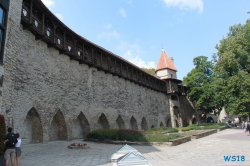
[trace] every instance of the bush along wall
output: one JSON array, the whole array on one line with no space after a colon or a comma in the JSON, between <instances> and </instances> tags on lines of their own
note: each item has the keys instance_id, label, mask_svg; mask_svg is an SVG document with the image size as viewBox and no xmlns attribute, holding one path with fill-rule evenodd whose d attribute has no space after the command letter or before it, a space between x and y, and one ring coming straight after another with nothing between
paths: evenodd
<instances>
[{"instance_id":1,"label":"bush along wall","mask_svg":"<svg viewBox=\"0 0 250 166\"><path fill-rule=\"evenodd\" d=\"M3 156L4 154L4 149L5 145L3 143L3 139L6 133L6 125L4 116L0 114L0 140L1 138L0 145L0 156Z\"/></svg>"},{"instance_id":2,"label":"bush along wall","mask_svg":"<svg viewBox=\"0 0 250 166\"><path fill-rule=\"evenodd\" d=\"M124 129L101 129L99 130L95 130L91 132L87 135L87 139L94 139L102 141L104 140L121 141L143 142L166 142L172 139L175 139L180 137L180 135L178 134L172 134L167 136L161 133L150 132L146 132L138 130ZM175 131L176 129L178 133L178 131L176 128Z\"/></svg>"}]
</instances>

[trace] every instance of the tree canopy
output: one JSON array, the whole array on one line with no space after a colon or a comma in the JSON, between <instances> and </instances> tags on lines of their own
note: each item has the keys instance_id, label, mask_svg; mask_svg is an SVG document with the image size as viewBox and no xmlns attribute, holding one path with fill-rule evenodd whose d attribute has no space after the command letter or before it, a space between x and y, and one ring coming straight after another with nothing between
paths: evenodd
<instances>
[{"instance_id":1,"label":"tree canopy","mask_svg":"<svg viewBox=\"0 0 250 166\"><path fill-rule=\"evenodd\" d=\"M226 111L232 114L237 114L242 113L244 114L249 113L250 99L250 54L250 37L249 32L250 22L248 21L243 25L239 24L231 27L228 34L226 38L224 38L219 42L221 43L215 47L219 51L215 54L213 58L216 63L214 67L214 73L216 74L218 81L218 85L223 86L220 90L222 100L224 100L224 104Z\"/></svg>"},{"instance_id":2,"label":"tree canopy","mask_svg":"<svg viewBox=\"0 0 250 166\"><path fill-rule=\"evenodd\" d=\"M193 59L194 64L195 68L190 71L186 77L184 77L183 83L189 87L188 94L191 101L195 101L197 104L196 106L198 110L209 112L212 110L221 110L223 106L227 112L231 114L249 114L250 110L250 63L250 21L247 21L246 24L240 25L242 24L235 25L230 27L228 35L221 40L219 44L216 45L217 53L213 55L213 57L210 62L206 56L199 56Z\"/></svg>"},{"instance_id":3,"label":"tree canopy","mask_svg":"<svg viewBox=\"0 0 250 166\"><path fill-rule=\"evenodd\" d=\"M153 75L155 74L155 69L153 68L141 68L141 69L150 74Z\"/></svg>"},{"instance_id":4,"label":"tree canopy","mask_svg":"<svg viewBox=\"0 0 250 166\"><path fill-rule=\"evenodd\" d=\"M204 56L199 56L195 58L194 58L193 62L195 66L195 68L191 70L188 74L183 80L183 84L189 87L188 91L188 95L190 98L190 100L195 102L196 104L196 109L199 111L203 111L207 113L211 112L216 109L215 98L215 87L213 83L215 81L213 71L213 65L212 61L208 61L208 58Z\"/></svg>"}]
</instances>

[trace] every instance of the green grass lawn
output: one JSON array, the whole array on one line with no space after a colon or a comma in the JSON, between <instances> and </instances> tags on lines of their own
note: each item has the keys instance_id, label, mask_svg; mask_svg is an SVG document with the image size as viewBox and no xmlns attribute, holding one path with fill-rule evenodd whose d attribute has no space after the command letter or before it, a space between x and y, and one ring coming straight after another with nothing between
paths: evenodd
<instances>
[{"instance_id":1,"label":"green grass lawn","mask_svg":"<svg viewBox=\"0 0 250 166\"><path fill-rule=\"evenodd\" d=\"M185 136L189 136L203 132L207 130L216 129L226 125L223 123L214 123L210 124L204 123L202 124L198 124L190 125L186 127L176 128L163 127L159 127L153 128L147 131L136 130L124 129L105 129L95 130L91 132L87 135L87 138L95 139L100 140L107 140L122 141L143 142L166 142L173 139L179 138Z\"/></svg>"}]
</instances>

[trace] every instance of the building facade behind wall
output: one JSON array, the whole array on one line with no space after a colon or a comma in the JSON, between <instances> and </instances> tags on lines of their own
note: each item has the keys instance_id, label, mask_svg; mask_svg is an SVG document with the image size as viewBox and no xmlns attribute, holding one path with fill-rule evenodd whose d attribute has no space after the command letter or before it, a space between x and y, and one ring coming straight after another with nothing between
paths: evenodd
<instances>
[{"instance_id":1,"label":"building facade behind wall","mask_svg":"<svg viewBox=\"0 0 250 166\"><path fill-rule=\"evenodd\" d=\"M15 132L19 132L22 136L24 143L31 143L46 142L52 140L67 140L83 138L92 130L103 128L119 128L141 130L147 130L152 127L163 126L175 127L188 125L193 117L194 111L190 105L184 94L184 90L180 84L180 80L169 78L160 79L160 78L146 73L136 66L89 41L74 32L54 16L43 4L40 0L12 0L4 5L6 1L0 0L1 6L6 13L3 17L6 19L2 27L2 64L0 65L1 91L0 101L1 107L0 113L6 116L7 125L14 128ZM171 74L176 76L176 71L167 71ZM155 75L160 75L158 71Z\"/></svg>"}]
</instances>

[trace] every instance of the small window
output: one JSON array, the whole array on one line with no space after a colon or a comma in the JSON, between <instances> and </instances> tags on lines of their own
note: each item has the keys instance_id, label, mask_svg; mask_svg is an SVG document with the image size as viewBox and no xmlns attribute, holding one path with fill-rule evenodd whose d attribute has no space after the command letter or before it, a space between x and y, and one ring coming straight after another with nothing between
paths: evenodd
<instances>
[{"instance_id":1,"label":"small window","mask_svg":"<svg viewBox=\"0 0 250 166\"><path fill-rule=\"evenodd\" d=\"M178 98L176 95L175 95L171 95L171 100L176 100L177 102Z\"/></svg>"},{"instance_id":2,"label":"small window","mask_svg":"<svg viewBox=\"0 0 250 166\"><path fill-rule=\"evenodd\" d=\"M0 53L2 49L2 45L1 42L2 44L3 31L4 30L0 29Z\"/></svg>"},{"instance_id":3,"label":"small window","mask_svg":"<svg viewBox=\"0 0 250 166\"><path fill-rule=\"evenodd\" d=\"M4 22L5 18L4 20L5 16L5 13L3 9L4 8L0 8L0 24L3 25L4 25Z\"/></svg>"},{"instance_id":4,"label":"small window","mask_svg":"<svg viewBox=\"0 0 250 166\"><path fill-rule=\"evenodd\" d=\"M4 47L5 41L5 37L7 24L6 23L7 19L7 15L9 4L9 0L5 1L2 1L0 0L0 64L4 63L3 62Z\"/></svg>"},{"instance_id":5,"label":"small window","mask_svg":"<svg viewBox=\"0 0 250 166\"><path fill-rule=\"evenodd\" d=\"M173 77L172 73L171 75L171 79Z\"/></svg>"}]
</instances>

